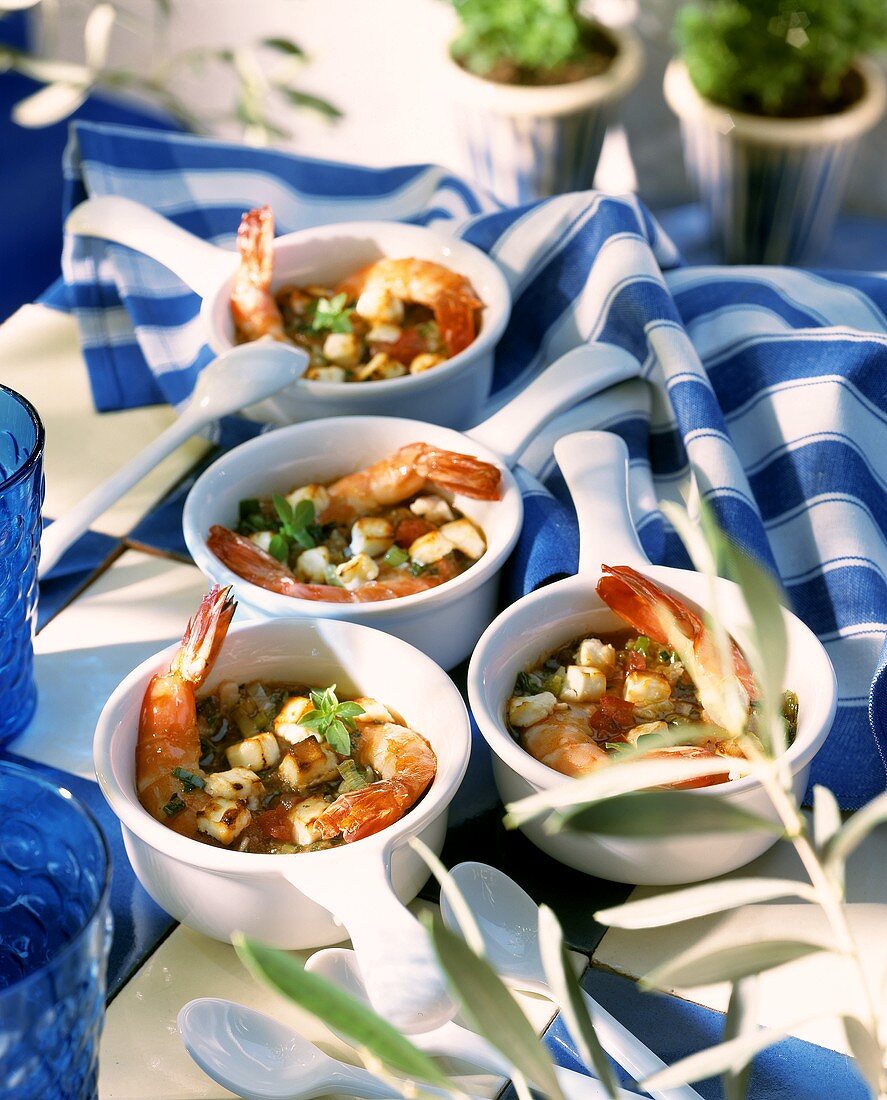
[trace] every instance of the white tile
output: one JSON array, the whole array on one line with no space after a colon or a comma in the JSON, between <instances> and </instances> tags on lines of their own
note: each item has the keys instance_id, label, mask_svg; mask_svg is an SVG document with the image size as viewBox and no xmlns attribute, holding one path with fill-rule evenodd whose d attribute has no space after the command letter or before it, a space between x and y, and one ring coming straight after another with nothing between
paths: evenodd
<instances>
[{"instance_id":1,"label":"white tile","mask_svg":"<svg viewBox=\"0 0 887 1100\"><path fill-rule=\"evenodd\" d=\"M24 306L0 328L0 381L26 396L35 405L46 427L46 515L55 519L142 449L176 418L172 409L166 405L97 415L93 404L86 369L78 345L76 324L71 317L39 305ZM189 441L155 469L92 525L97 530L117 536L127 534L162 495L193 466L209 446L201 438Z\"/></svg>"},{"instance_id":2,"label":"white tile","mask_svg":"<svg viewBox=\"0 0 887 1100\"><path fill-rule=\"evenodd\" d=\"M50 622L35 639L35 671L38 689L38 707L32 723L14 746L15 752L87 778L93 778L92 740L97 718L107 698L126 675L141 662L180 636L206 588L205 579L195 567L134 551L127 551L84 593Z\"/></svg>"},{"instance_id":3,"label":"white tile","mask_svg":"<svg viewBox=\"0 0 887 1100\"><path fill-rule=\"evenodd\" d=\"M765 939L801 938L829 944L834 940L819 907L790 900L742 907L729 913L682 922L666 928L637 931L609 930L594 953L594 963L637 979L682 951L712 949ZM818 1013L831 1014L844 1010L861 1013L863 999L856 976L846 959L818 953L761 975L759 1024L775 1027L791 1024L788 1030L797 1037L837 1050L846 1051L842 1027L832 1018L809 1020ZM878 830L851 858L847 882L848 913L851 929L860 951L869 983L876 1000L881 997L887 970L887 939L884 916L887 899L887 879L882 872L887 858L887 826ZM733 878L750 876L805 879L799 860L790 845L781 842L753 863L729 875ZM726 983L679 991L687 1000L724 1012L730 995ZM633 900L662 892L650 887L635 890Z\"/></svg>"},{"instance_id":4,"label":"white tile","mask_svg":"<svg viewBox=\"0 0 887 1100\"><path fill-rule=\"evenodd\" d=\"M194 997L209 996L228 998L279 1019L335 1057L356 1061L347 1047L315 1020L251 977L238 959L233 948L179 926L110 1004L101 1046L99 1100L190 1100L197 1097L218 1100L232 1095L209 1080L184 1051L175 1023L178 1010ZM519 1000L540 1033L552 1018L550 1004L541 998L520 996ZM474 1095L492 1097L498 1092L502 1080L485 1074L461 1079ZM310 952L299 953L304 959Z\"/></svg>"}]
</instances>

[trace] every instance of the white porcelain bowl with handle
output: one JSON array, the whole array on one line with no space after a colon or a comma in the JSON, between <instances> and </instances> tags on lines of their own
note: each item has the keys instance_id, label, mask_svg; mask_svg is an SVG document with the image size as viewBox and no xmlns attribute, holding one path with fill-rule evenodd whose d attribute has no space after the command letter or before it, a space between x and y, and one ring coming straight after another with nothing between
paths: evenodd
<instances>
[{"instance_id":1,"label":"white porcelain bowl with handle","mask_svg":"<svg viewBox=\"0 0 887 1100\"><path fill-rule=\"evenodd\" d=\"M270 401L247 411L258 420L295 423L321 417L367 414L412 416L460 429L470 424L489 394L492 382L494 349L509 319L511 304L509 285L501 269L480 249L442 230L396 222L376 221L352 221L304 229L275 238L273 290L288 284L330 286L381 257L425 259L439 263L467 278L484 304L478 336L465 350L426 372L392 379L358 383L334 383L300 379ZM207 342L218 355L234 345L234 328L229 304L238 255L185 231L149 207L119 196L101 196L84 201L68 215L65 232L101 238L136 250L166 266L202 297L201 318Z\"/></svg>"},{"instance_id":2,"label":"white porcelain bowl with handle","mask_svg":"<svg viewBox=\"0 0 887 1100\"><path fill-rule=\"evenodd\" d=\"M607 432L582 432L561 438L554 450L576 505L580 530L579 573L523 597L496 618L478 642L469 667L468 690L472 712L493 753L494 776L504 804L571 781L528 754L508 732L504 712L517 675L573 639L623 629L626 624L605 605L595 591L602 565L630 565L697 609L707 601L708 578L696 572L650 565L640 545L628 509L628 454L622 439ZM693 882L726 873L751 861L775 842L775 834L762 832L722 833L654 839L546 832L539 818L523 826L524 833L537 847L569 866L608 879L635 884L661 885ZM811 761L829 733L835 715L837 694L835 674L827 654L815 635L791 612L783 610L789 650L783 686L798 693L799 709L797 736L787 753L795 796L802 797L807 785ZM775 821L777 816L759 780L749 777L693 790L694 798L724 797L736 806ZM728 630L741 645L750 625L738 586L720 579L717 599Z\"/></svg>"},{"instance_id":3,"label":"white porcelain bowl with handle","mask_svg":"<svg viewBox=\"0 0 887 1100\"><path fill-rule=\"evenodd\" d=\"M408 845L409 838L418 837L439 854L445 837L448 809L468 766L470 733L464 701L450 679L432 661L402 641L366 627L338 621L280 619L233 625L202 692L227 679L242 682L254 679L322 686L335 683L340 696L366 695L391 706L431 744L437 758L437 772L425 796L401 819L374 836L327 850L286 855L251 854L219 848L179 835L152 817L140 804L135 789L135 758L140 710L147 685L154 674L167 670L178 645L171 646L141 664L118 686L101 713L94 738L94 768L103 794L120 821L126 850L137 877L154 900L177 920L215 939L228 940L239 930L269 945L291 949L318 947L351 938L376 991L376 1002L398 1001L395 1010L402 1022L423 1005L425 1013L444 998L439 973L423 929L405 908L428 877L428 866Z\"/></svg>"},{"instance_id":4,"label":"white porcelain bowl with handle","mask_svg":"<svg viewBox=\"0 0 887 1100\"><path fill-rule=\"evenodd\" d=\"M466 658L495 613L499 571L519 538L523 517L521 492L510 470L528 441L542 425L580 399L640 373L637 360L623 349L605 343L574 348L536 378L521 394L480 425L461 433L423 421L386 417L358 417L318 420L270 432L243 444L218 459L194 484L186 501L183 518L185 541L198 567L215 583L232 586L240 603L267 617L326 617L364 623L392 633L425 652L444 668L451 668ZM264 498L310 483L324 483L364 467L415 441L473 455L500 467L502 494L498 501L480 501L456 494L454 504L483 530L488 546L483 556L460 575L439 586L396 599L370 603L337 603L305 600L273 592L246 581L226 567L206 545L211 526L235 527L241 499Z\"/></svg>"}]
</instances>

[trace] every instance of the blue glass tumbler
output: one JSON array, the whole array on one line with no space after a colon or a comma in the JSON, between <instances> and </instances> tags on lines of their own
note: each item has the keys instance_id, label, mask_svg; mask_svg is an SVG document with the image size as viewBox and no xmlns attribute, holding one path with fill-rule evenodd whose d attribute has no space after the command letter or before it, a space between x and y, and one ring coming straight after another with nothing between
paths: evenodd
<instances>
[{"instance_id":1,"label":"blue glass tumbler","mask_svg":"<svg viewBox=\"0 0 887 1100\"><path fill-rule=\"evenodd\" d=\"M92 816L71 794L24 767L0 761L0 804L3 808L3 828L0 834L0 1096L7 1100L93 1100L97 1096L98 1046L104 1015L107 955L111 936L109 901L109 856L105 841Z\"/></svg>"},{"instance_id":2,"label":"blue glass tumbler","mask_svg":"<svg viewBox=\"0 0 887 1100\"><path fill-rule=\"evenodd\" d=\"M44 487L43 470L44 430L36 410L24 397L0 385L0 697L4 701L0 713L0 746L23 731L32 717L36 704L32 643L37 597L37 569Z\"/></svg>"}]
</instances>

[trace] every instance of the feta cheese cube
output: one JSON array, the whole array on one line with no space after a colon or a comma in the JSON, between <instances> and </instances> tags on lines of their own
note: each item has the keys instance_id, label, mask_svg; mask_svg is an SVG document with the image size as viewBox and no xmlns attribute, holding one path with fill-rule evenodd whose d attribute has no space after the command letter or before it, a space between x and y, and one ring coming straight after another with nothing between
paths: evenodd
<instances>
[{"instance_id":1,"label":"feta cheese cube","mask_svg":"<svg viewBox=\"0 0 887 1100\"><path fill-rule=\"evenodd\" d=\"M234 768L242 767L251 769L257 772L275 765L280 757L280 750L274 734L270 732L263 732L229 747L226 751L226 756L230 765Z\"/></svg>"},{"instance_id":2,"label":"feta cheese cube","mask_svg":"<svg viewBox=\"0 0 887 1100\"><path fill-rule=\"evenodd\" d=\"M361 381L370 378L385 379L403 376L407 373L406 367L398 360L383 352L378 352L370 359L369 363L358 371L358 376Z\"/></svg>"},{"instance_id":3,"label":"feta cheese cube","mask_svg":"<svg viewBox=\"0 0 887 1100\"><path fill-rule=\"evenodd\" d=\"M302 790L340 776L337 767L338 758L335 752L324 742L320 742L312 735L297 743L283 758L278 769L278 775L281 781L294 790Z\"/></svg>"},{"instance_id":4,"label":"feta cheese cube","mask_svg":"<svg viewBox=\"0 0 887 1100\"><path fill-rule=\"evenodd\" d=\"M404 318L404 307L402 301L394 296L388 289L376 286L365 289L358 298L354 308L356 313L367 320L385 323L399 324Z\"/></svg>"},{"instance_id":5,"label":"feta cheese cube","mask_svg":"<svg viewBox=\"0 0 887 1100\"><path fill-rule=\"evenodd\" d=\"M429 565L441 559L455 549L454 545L440 530L430 531L416 539L409 547L410 558L415 562L422 565Z\"/></svg>"},{"instance_id":6,"label":"feta cheese cube","mask_svg":"<svg viewBox=\"0 0 887 1100\"><path fill-rule=\"evenodd\" d=\"M400 337L402 333L402 329L397 325L393 324L377 323L370 330L367 334L366 338L368 342L389 343L395 343Z\"/></svg>"},{"instance_id":7,"label":"feta cheese cube","mask_svg":"<svg viewBox=\"0 0 887 1100\"><path fill-rule=\"evenodd\" d=\"M296 563L296 568L300 577L311 583L326 583L326 571L330 561L329 549L325 546L319 546L305 550L299 554Z\"/></svg>"},{"instance_id":8,"label":"feta cheese cube","mask_svg":"<svg viewBox=\"0 0 887 1100\"><path fill-rule=\"evenodd\" d=\"M410 364L410 373L414 375L422 373L432 368L445 361L445 357L436 353L425 352L418 355L413 358Z\"/></svg>"},{"instance_id":9,"label":"feta cheese cube","mask_svg":"<svg viewBox=\"0 0 887 1100\"><path fill-rule=\"evenodd\" d=\"M241 801L218 798L213 800L203 809L197 812L196 817L198 830L203 832L224 844L230 844L251 822L251 812Z\"/></svg>"},{"instance_id":10,"label":"feta cheese cube","mask_svg":"<svg viewBox=\"0 0 887 1100\"><path fill-rule=\"evenodd\" d=\"M336 573L344 587L349 590L354 590L366 582L376 579L379 574L379 567L375 561L365 553L360 553L336 567Z\"/></svg>"},{"instance_id":11,"label":"feta cheese cube","mask_svg":"<svg viewBox=\"0 0 887 1100\"><path fill-rule=\"evenodd\" d=\"M361 357L362 345L360 338L354 333L330 333L325 339L322 350L325 358L335 365L341 367L352 367L357 365Z\"/></svg>"},{"instance_id":12,"label":"feta cheese cube","mask_svg":"<svg viewBox=\"0 0 887 1100\"><path fill-rule=\"evenodd\" d=\"M606 692L606 676L599 668L576 665L571 665L566 668L564 683L560 693L560 699L564 701L595 702Z\"/></svg>"},{"instance_id":13,"label":"feta cheese cube","mask_svg":"<svg viewBox=\"0 0 887 1100\"><path fill-rule=\"evenodd\" d=\"M440 533L465 555L473 560L480 558L486 550L486 543L482 532L470 519L463 518L444 524L440 529Z\"/></svg>"},{"instance_id":14,"label":"feta cheese cube","mask_svg":"<svg viewBox=\"0 0 887 1100\"><path fill-rule=\"evenodd\" d=\"M293 843L304 846L322 838L322 833L318 824L318 820L328 807L328 803L322 798L318 796L308 796L291 809L287 815L293 828Z\"/></svg>"},{"instance_id":15,"label":"feta cheese cube","mask_svg":"<svg viewBox=\"0 0 887 1100\"><path fill-rule=\"evenodd\" d=\"M452 521L455 517L449 503L442 497L436 495L418 496L410 505L410 510L413 514L426 519L430 522L439 525Z\"/></svg>"},{"instance_id":16,"label":"feta cheese cube","mask_svg":"<svg viewBox=\"0 0 887 1100\"><path fill-rule=\"evenodd\" d=\"M306 499L313 503L316 517L321 515L328 507L330 502L329 493L324 486L316 484L310 484L296 488L285 497L291 507L295 508L297 504Z\"/></svg>"},{"instance_id":17,"label":"feta cheese cube","mask_svg":"<svg viewBox=\"0 0 887 1100\"><path fill-rule=\"evenodd\" d=\"M276 736L294 744L314 735L311 730L304 726L299 724L301 718L314 709L311 700L304 696L293 696L286 702L274 721L274 732Z\"/></svg>"},{"instance_id":18,"label":"feta cheese cube","mask_svg":"<svg viewBox=\"0 0 887 1100\"><path fill-rule=\"evenodd\" d=\"M603 643L599 638L586 638L580 644L577 655L577 663L582 666L596 668L608 675L616 669L616 652L612 645Z\"/></svg>"},{"instance_id":19,"label":"feta cheese cube","mask_svg":"<svg viewBox=\"0 0 887 1100\"><path fill-rule=\"evenodd\" d=\"M671 687L666 678L658 674L632 670L626 676L623 689L623 698L636 705L645 706L668 700L671 694Z\"/></svg>"},{"instance_id":20,"label":"feta cheese cube","mask_svg":"<svg viewBox=\"0 0 887 1100\"><path fill-rule=\"evenodd\" d=\"M524 728L532 725L546 718L554 711L557 701L555 696L550 692L543 692L530 696L515 696L510 699L508 705L508 720L511 725L518 728Z\"/></svg>"},{"instance_id":21,"label":"feta cheese cube","mask_svg":"<svg viewBox=\"0 0 887 1100\"><path fill-rule=\"evenodd\" d=\"M206 776L204 790L211 797L224 800L245 801L251 810L258 809L258 800L264 792L264 787L260 779L251 769L239 767L223 772L217 772Z\"/></svg>"},{"instance_id":22,"label":"feta cheese cube","mask_svg":"<svg viewBox=\"0 0 887 1100\"><path fill-rule=\"evenodd\" d=\"M313 367L308 375L309 379L323 382L339 384L347 381L347 373L343 366L323 366Z\"/></svg>"},{"instance_id":23,"label":"feta cheese cube","mask_svg":"<svg viewBox=\"0 0 887 1100\"><path fill-rule=\"evenodd\" d=\"M386 553L393 543L394 537L394 528L390 521L382 517L364 517L357 520L352 526L350 547L352 554L357 555L363 553L376 558Z\"/></svg>"}]
</instances>

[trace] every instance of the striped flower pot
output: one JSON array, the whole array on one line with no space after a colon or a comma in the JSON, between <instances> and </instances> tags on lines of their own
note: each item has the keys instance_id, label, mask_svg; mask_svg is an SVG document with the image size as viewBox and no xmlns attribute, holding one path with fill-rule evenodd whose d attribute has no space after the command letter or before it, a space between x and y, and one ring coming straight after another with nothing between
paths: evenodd
<instances>
[{"instance_id":1,"label":"striped flower pot","mask_svg":"<svg viewBox=\"0 0 887 1100\"><path fill-rule=\"evenodd\" d=\"M550 195L591 188L607 126L617 105L639 79L643 56L639 41L629 30L606 28L619 50L608 70L598 75L566 84L534 87L496 83L473 75L450 59L448 66L457 127L467 171L481 185L502 202L512 206Z\"/></svg>"},{"instance_id":2,"label":"striped flower pot","mask_svg":"<svg viewBox=\"0 0 887 1100\"><path fill-rule=\"evenodd\" d=\"M680 120L686 167L711 218L712 235L723 257L728 263L809 264L820 258L828 244L860 137L877 123L884 113L887 87L883 73L874 63L862 58L856 65L864 80L865 93L856 103L838 114L800 119L769 118L734 111L703 98L696 90L682 61L673 61L665 73L664 89L666 100Z\"/></svg>"}]
</instances>

